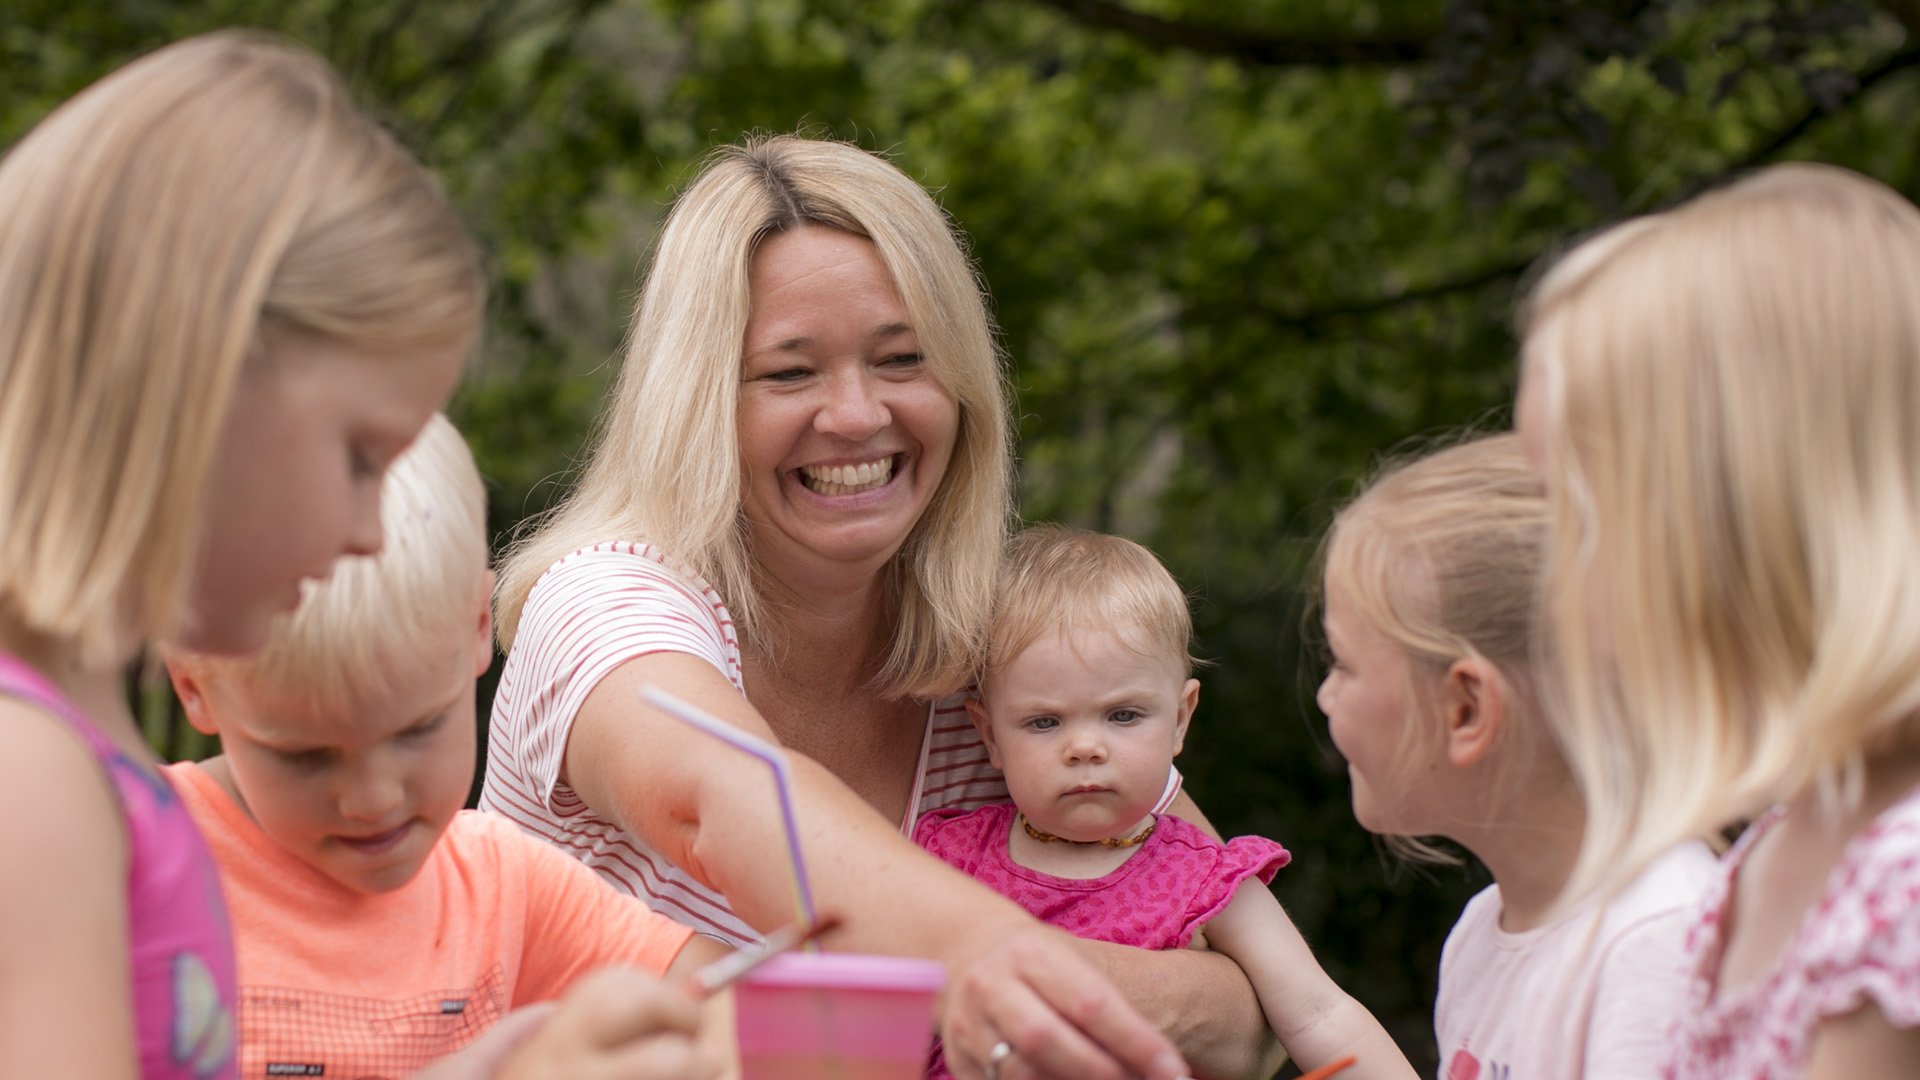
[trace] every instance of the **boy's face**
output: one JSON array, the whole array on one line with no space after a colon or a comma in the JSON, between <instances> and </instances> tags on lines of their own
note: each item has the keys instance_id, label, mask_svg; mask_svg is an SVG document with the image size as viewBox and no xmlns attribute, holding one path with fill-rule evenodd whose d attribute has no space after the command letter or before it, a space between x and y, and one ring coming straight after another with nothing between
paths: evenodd
<instances>
[{"instance_id":1,"label":"boy's face","mask_svg":"<svg viewBox=\"0 0 1920 1080\"><path fill-rule=\"evenodd\" d=\"M273 843L344 887L365 894L388 893L413 879L468 794L475 763L475 679L492 659L486 640L436 651L390 694L374 701L356 701L342 713L320 710L295 698L265 694L232 677L200 679L173 665L174 682L195 726L221 736L226 769L214 773Z\"/></svg>"},{"instance_id":2,"label":"boy's face","mask_svg":"<svg viewBox=\"0 0 1920 1080\"><path fill-rule=\"evenodd\" d=\"M1132 644L1140 635L1125 630L1064 628L1042 635L985 683L982 698L968 704L994 764L1004 772L1013 800L1036 827L1066 839L1082 841L1129 835L1142 826L1166 787L1171 762L1180 749L1200 688L1179 657L1147 655Z\"/></svg>"}]
</instances>

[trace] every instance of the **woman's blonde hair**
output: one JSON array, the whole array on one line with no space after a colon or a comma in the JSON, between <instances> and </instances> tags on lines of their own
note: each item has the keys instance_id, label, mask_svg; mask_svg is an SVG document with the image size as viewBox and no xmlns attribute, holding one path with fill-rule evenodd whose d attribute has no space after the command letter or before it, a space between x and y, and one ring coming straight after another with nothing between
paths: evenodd
<instances>
[{"instance_id":1,"label":"woman's blonde hair","mask_svg":"<svg viewBox=\"0 0 1920 1080\"><path fill-rule=\"evenodd\" d=\"M1586 842L1568 894L1625 881L1676 840L1720 829L1812 784L1842 803L1857 798L1866 757L1916 734L1920 686L1920 211L1884 186L1838 168L1799 164L1775 167L1675 210L1601 235L1544 278L1534 296L1524 362L1535 387L1552 507L1548 592L1562 740L1589 802Z\"/></svg>"},{"instance_id":2,"label":"woman's blonde hair","mask_svg":"<svg viewBox=\"0 0 1920 1080\"><path fill-rule=\"evenodd\" d=\"M1472 657L1490 664L1505 689L1511 719L1497 734L1509 765L1535 754L1558 763L1550 732L1540 731L1532 715L1538 712L1536 608L1548 513L1544 490L1512 433L1478 437L1417 457L1387 463L1335 517L1317 556L1325 589L1337 585L1352 612L1407 653L1412 693L1427 695L1454 662ZM1388 838L1403 855L1434 861L1454 861L1440 849L1410 837ZM1435 746L1444 735L1437 725L1413 725L1408 738L1421 746ZM1500 775L1517 775L1519 769L1503 769Z\"/></svg>"},{"instance_id":3,"label":"woman's blonde hair","mask_svg":"<svg viewBox=\"0 0 1920 1080\"><path fill-rule=\"evenodd\" d=\"M259 363L263 319L371 347L404 347L462 341L476 331L484 287L474 248L439 189L400 145L354 107L338 78L318 57L248 33L219 33L170 45L111 74L51 113L0 162L0 502L9 518L0 536L0 617L49 642L66 643L95 665L120 661L139 641L167 636L182 626L203 526L206 478L243 363Z\"/></svg>"},{"instance_id":4,"label":"woman's blonde hair","mask_svg":"<svg viewBox=\"0 0 1920 1080\"><path fill-rule=\"evenodd\" d=\"M437 414L384 476L381 499L383 547L376 555L341 558L326 581L304 583L301 604L292 615L276 623L265 645L252 656L230 657L168 652L170 663L184 663L205 678L216 674L269 690L280 700L293 698L321 711L342 712L401 693L425 672L440 678L451 651L470 650L484 606L489 554L484 485L465 440L448 418Z\"/></svg>"},{"instance_id":5,"label":"woman's blonde hair","mask_svg":"<svg viewBox=\"0 0 1920 1080\"><path fill-rule=\"evenodd\" d=\"M500 643L510 649L527 596L548 567L574 549L609 539L646 540L688 563L717 589L756 648L769 651L771 604L753 561L742 513L743 484L736 416L745 328L750 310L749 269L758 245L770 235L805 225L825 226L872 241L899 292L929 371L958 401L960 423L951 463L930 505L894 561L888 583L896 612L891 651L874 683L885 693L928 697L963 686L978 655L1009 511L1010 446L1002 374L982 289L955 228L926 191L889 162L847 143L776 135L718 149L671 210L633 317L612 404L576 489L505 558L495 609Z\"/></svg>"},{"instance_id":6,"label":"woman's blonde hair","mask_svg":"<svg viewBox=\"0 0 1920 1080\"><path fill-rule=\"evenodd\" d=\"M1196 662L1190 653L1192 623L1187 597L1175 579L1152 552L1128 538L1044 523L1023 530L1010 539L997 581L986 654L978 682L981 686L1050 630L1094 628L1131 631L1130 645L1146 657L1173 660L1189 673Z\"/></svg>"}]
</instances>

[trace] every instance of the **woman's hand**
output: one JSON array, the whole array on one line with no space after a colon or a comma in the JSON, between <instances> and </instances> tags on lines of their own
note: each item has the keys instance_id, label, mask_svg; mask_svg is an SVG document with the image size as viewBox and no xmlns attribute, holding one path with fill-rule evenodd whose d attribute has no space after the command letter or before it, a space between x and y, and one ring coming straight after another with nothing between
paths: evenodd
<instances>
[{"instance_id":1,"label":"woman's hand","mask_svg":"<svg viewBox=\"0 0 1920 1080\"><path fill-rule=\"evenodd\" d=\"M948 1066L960 1080L1024 1080L1031 1077L1057 1077L1067 1080L1125 1080L1132 1077L1173 1080L1187 1076L1188 1068L1171 1043L1148 1023L1060 932L1037 926L1015 934L956 973L947 991L942 1029L944 1051Z\"/></svg>"}]
</instances>

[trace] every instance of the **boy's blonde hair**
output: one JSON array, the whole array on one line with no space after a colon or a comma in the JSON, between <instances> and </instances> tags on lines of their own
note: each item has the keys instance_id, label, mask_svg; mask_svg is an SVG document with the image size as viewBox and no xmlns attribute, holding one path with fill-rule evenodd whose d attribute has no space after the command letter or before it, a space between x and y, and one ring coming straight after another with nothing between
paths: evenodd
<instances>
[{"instance_id":1,"label":"boy's blonde hair","mask_svg":"<svg viewBox=\"0 0 1920 1080\"><path fill-rule=\"evenodd\" d=\"M1535 667L1537 594L1548 515L1545 492L1512 433L1479 437L1416 458L1388 463L1335 518L1320 546L1321 580L1338 586L1360 619L1407 652L1414 691L1424 694L1456 660L1475 658L1491 665L1505 689L1512 719L1496 735L1511 762L1521 753L1554 755L1550 735L1529 722L1538 702ZM1393 837L1392 846L1411 857L1452 862L1441 850L1411 838ZM1412 725L1408 738L1430 748L1444 736L1438 725Z\"/></svg>"},{"instance_id":2,"label":"boy's blonde hair","mask_svg":"<svg viewBox=\"0 0 1920 1080\"><path fill-rule=\"evenodd\" d=\"M214 657L195 654L186 660L201 675L219 673L280 696L306 702L320 712L340 712L361 702L388 698L424 671L441 671L449 649L472 641L485 608L488 566L485 488L470 451L459 431L442 415L435 415L384 478L381 507L384 544L378 555L342 557L326 581L305 583L299 609L276 623L264 648L250 657Z\"/></svg>"},{"instance_id":3,"label":"boy's blonde hair","mask_svg":"<svg viewBox=\"0 0 1920 1080\"><path fill-rule=\"evenodd\" d=\"M504 561L495 609L500 644L510 649L527 596L550 565L577 548L613 538L644 540L687 562L716 587L755 649L771 651L778 618L753 559L745 521L737 415L744 335L751 304L748 273L757 247L768 236L806 225L824 226L871 240L892 278L931 373L959 402L959 433L946 476L888 572L896 619L891 652L876 680L883 693L932 697L961 687L973 668L1009 513L1010 439L999 360L981 287L956 228L923 188L886 160L847 143L776 135L718 149L671 210L635 311L613 400L578 486Z\"/></svg>"},{"instance_id":4,"label":"boy's blonde hair","mask_svg":"<svg viewBox=\"0 0 1920 1080\"><path fill-rule=\"evenodd\" d=\"M165 637L182 627L203 527L206 479L243 364L273 362L260 354L264 320L369 347L435 346L467 340L477 327L484 288L474 248L440 191L404 149L353 106L337 75L310 53L253 35L221 32L168 46L109 75L50 114L0 162L0 502L9 518L0 535L0 618L97 664L120 663L140 641Z\"/></svg>"},{"instance_id":5,"label":"boy's blonde hair","mask_svg":"<svg viewBox=\"0 0 1920 1080\"><path fill-rule=\"evenodd\" d=\"M1885 186L1834 167L1786 164L1594 241L1541 281L1525 346L1528 379L1537 379L1553 518L1548 580L1554 659L1566 700L1554 715L1589 804L1587 837L1569 894L1625 881L1678 838L1710 832L1816 783L1830 798L1856 799L1866 757L1920 734L1920 269L1920 211Z\"/></svg>"},{"instance_id":6,"label":"boy's blonde hair","mask_svg":"<svg viewBox=\"0 0 1920 1080\"><path fill-rule=\"evenodd\" d=\"M998 577L985 661L977 683L982 687L1044 634L1064 629L1110 629L1122 632L1129 646L1145 656L1175 659L1189 675L1196 661L1189 652L1193 628L1186 595L1168 570L1148 549L1127 538L1045 523L1025 529L1010 539Z\"/></svg>"}]
</instances>

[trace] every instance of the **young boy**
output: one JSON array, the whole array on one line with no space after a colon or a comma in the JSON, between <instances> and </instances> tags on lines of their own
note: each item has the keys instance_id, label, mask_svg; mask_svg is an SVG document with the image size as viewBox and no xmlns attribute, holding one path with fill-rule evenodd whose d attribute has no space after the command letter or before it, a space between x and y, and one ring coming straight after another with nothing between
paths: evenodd
<instances>
[{"instance_id":1,"label":"young boy","mask_svg":"<svg viewBox=\"0 0 1920 1080\"><path fill-rule=\"evenodd\" d=\"M166 666L192 725L221 739L223 754L202 763L169 766L170 778L213 849L234 923L239 981L242 1076L404 1077L468 1043L518 1005L559 997L579 975L614 962L673 975L725 950L605 886L588 867L499 817L461 810L473 779L476 678L492 660L484 491L463 438L444 417L436 417L390 471L381 496L385 546L376 557L343 560L327 580L309 584L295 614L279 622L263 652L241 659L169 651Z\"/></svg>"},{"instance_id":2,"label":"young boy","mask_svg":"<svg viewBox=\"0 0 1920 1080\"><path fill-rule=\"evenodd\" d=\"M1012 802L926 814L914 829L919 845L1016 901L1037 917L1084 938L1155 949L1188 948L1202 931L1208 947L1233 957L1248 974L1274 1032L1302 1069L1318 1068L1353 1052L1360 1060L1354 1078L1412 1080L1412 1069L1374 1018L1330 980L1266 885L1291 856L1279 844L1254 836L1222 842L1195 825L1158 811L1172 761L1182 748L1200 692L1188 651L1192 627L1185 595L1152 553L1123 537L1038 525L1012 538L998 579L985 668L968 709L995 766L1003 770Z\"/></svg>"}]
</instances>

